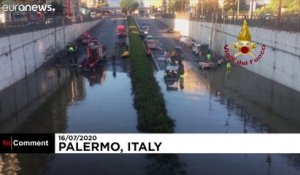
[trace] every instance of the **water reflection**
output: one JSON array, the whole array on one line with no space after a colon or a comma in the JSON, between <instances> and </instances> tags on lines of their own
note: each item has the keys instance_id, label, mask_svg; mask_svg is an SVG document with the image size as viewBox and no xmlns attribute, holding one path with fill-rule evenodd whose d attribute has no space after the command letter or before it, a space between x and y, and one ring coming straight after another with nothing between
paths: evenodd
<instances>
[{"instance_id":1,"label":"water reflection","mask_svg":"<svg viewBox=\"0 0 300 175\"><path fill-rule=\"evenodd\" d=\"M93 87L94 86L97 84L103 85L102 84L104 83L106 76L106 72L102 69L97 69L96 71L90 72L85 72L80 74L85 77L88 81L89 82L89 86Z\"/></svg>"},{"instance_id":2,"label":"water reflection","mask_svg":"<svg viewBox=\"0 0 300 175\"><path fill-rule=\"evenodd\" d=\"M159 175L185 175L186 173L185 169L185 165L179 158L176 154L148 154L147 157L148 159L152 160L150 164L146 166L147 170L147 174L152 175L152 174Z\"/></svg>"},{"instance_id":3,"label":"water reflection","mask_svg":"<svg viewBox=\"0 0 300 175\"><path fill-rule=\"evenodd\" d=\"M297 106L300 102L300 97L299 93L258 76L248 71L235 67L230 72L224 69L220 69L213 71L199 71L193 64L187 63L184 78L184 90L180 92L171 92L167 91L162 88L167 104L167 108L171 117L176 120L176 125L175 132L180 133L242 133L299 132L300 125L299 120L296 116L300 112ZM224 155L220 154L216 155L190 155L180 154L178 158L186 163L186 170L187 174L240 174L299 174L299 155L258 154L242 154L236 155L228 154ZM162 80L163 73L159 71L156 75L162 87L166 86Z\"/></svg>"},{"instance_id":4,"label":"water reflection","mask_svg":"<svg viewBox=\"0 0 300 175\"><path fill-rule=\"evenodd\" d=\"M223 70L219 70L215 72L210 72L211 76L207 76L208 72L203 72L204 82L210 84L209 92L212 94L219 91L221 98L216 98L221 104L223 101L223 97L230 101L229 107L230 111L234 112L240 116L242 121L249 122L260 121L260 124L256 123L258 131L260 131L286 133L294 132L299 133L300 131L300 120L298 116L300 109L297 107L300 102L300 93L290 89L247 71L243 70L236 66L229 74L229 76L222 76ZM251 126L255 128L255 125Z\"/></svg>"},{"instance_id":5,"label":"water reflection","mask_svg":"<svg viewBox=\"0 0 300 175\"><path fill-rule=\"evenodd\" d=\"M14 131L22 122L26 121L29 116L36 110L40 107L41 104L45 103L50 96L60 87L64 84L69 75L69 71L64 69L58 71L57 68L47 65L35 73L31 75L9 87L0 92L0 133L10 133Z\"/></svg>"},{"instance_id":6,"label":"water reflection","mask_svg":"<svg viewBox=\"0 0 300 175\"><path fill-rule=\"evenodd\" d=\"M254 132L279 132L281 133L300 132L300 121L298 117L299 111L297 104L300 104L300 94L292 90L256 75L246 70L242 70L237 67L230 71L223 69L219 69L215 71L200 71L191 64L185 64L186 69L184 77L184 88L182 93L167 93L164 91L167 102L168 109L172 117L177 120L177 132L239 132L243 133ZM167 85L162 84L163 76L163 72L158 72L156 76L162 87ZM189 111L189 116L186 116L185 111Z\"/></svg>"}]
</instances>

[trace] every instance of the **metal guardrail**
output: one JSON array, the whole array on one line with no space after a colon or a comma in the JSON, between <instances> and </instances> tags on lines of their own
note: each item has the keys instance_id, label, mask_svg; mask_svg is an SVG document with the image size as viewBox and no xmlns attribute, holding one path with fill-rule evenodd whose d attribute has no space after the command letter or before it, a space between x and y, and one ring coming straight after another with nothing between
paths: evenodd
<instances>
[{"instance_id":1,"label":"metal guardrail","mask_svg":"<svg viewBox=\"0 0 300 175\"><path fill-rule=\"evenodd\" d=\"M91 21L99 19L100 18L94 18L86 17L81 20L77 20L76 22L72 22L70 19L63 17L57 17L53 18L50 18L53 20L35 21L18 21L14 22L0 23L0 37L2 37L16 34L30 32L46 29L51 28L65 26L70 25L74 23L78 23Z\"/></svg>"},{"instance_id":2,"label":"metal guardrail","mask_svg":"<svg viewBox=\"0 0 300 175\"><path fill-rule=\"evenodd\" d=\"M220 18L218 19L213 21L210 19L211 20L201 19L191 19L189 20L196 21L201 21L210 22L221 23L237 25L242 25L244 19L248 20L247 21L247 24L251 27L267 28L268 29L279 30L293 32L300 32L300 18L296 19L282 19L279 21L276 19L267 19L263 18L249 19L246 18L242 19L224 19Z\"/></svg>"}]
</instances>

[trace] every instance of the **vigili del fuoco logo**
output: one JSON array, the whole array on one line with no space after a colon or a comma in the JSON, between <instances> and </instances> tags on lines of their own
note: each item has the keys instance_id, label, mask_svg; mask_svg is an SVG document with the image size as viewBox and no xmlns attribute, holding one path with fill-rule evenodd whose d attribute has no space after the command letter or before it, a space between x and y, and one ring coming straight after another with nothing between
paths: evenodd
<instances>
[{"instance_id":1,"label":"vigili del fuoco logo","mask_svg":"<svg viewBox=\"0 0 300 175\"><path fill-rule=\"evenodd\" d=\"M259 53L257 57L252 51L256 49L256 43L251 41L251 37L248 26L246 20L244 20L243 23L242 28L238 37L238 41L233 43L233 47L236 51L235 55L231 55L229 51L229 46L227 43L224 47L225 55L226 59L234 63L245 66L253 64L259 62L262 58L263 55L265 51L265 46L263 43Z\"/></svg>"}]
</instances>

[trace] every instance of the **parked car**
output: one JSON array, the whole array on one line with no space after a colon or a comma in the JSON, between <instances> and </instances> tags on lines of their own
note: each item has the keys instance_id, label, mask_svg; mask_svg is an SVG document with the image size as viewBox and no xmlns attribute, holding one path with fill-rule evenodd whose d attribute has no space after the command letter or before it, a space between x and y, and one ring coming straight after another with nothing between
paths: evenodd
<instances>
[{"instance_id":1,"label":"parked car","mask_svg":"<svg viewBox=\"0 0 300 175\"><path fill-rule=\"evenodd\" d=\"M165 33L175 33L174 29L169 27L169 28L163 30L162 32Z\"/></svg>"},{"instance_id":2,"label":"parked car","mask_svg":"<svg viewBox=\"0 0 300 175\"><path fill-rule=\"evenodd\" d=\"M48 25L54 23L54 18L48 18L45 20L45 24Z\"/></svg>"},{"instance_id":3,"label":"parked car","mask_svg":"<svg viewBox=\"0 0 300 175\"><path fill-rule=\"evenodd\" d=\"M214 62L210 61L206 61L202 62L199 62L199 68L204 70L207 69L215 69L216 68L216 64Z\"/></svg>"},{"instance_id":4,"label":"parked car","mask_svg":"<svg viewBox=\"0 0 300 175\"><path fill-rule=\"evenodd\" d=\"M97 15L96 12L91 12L90 14L91 18L96 18Z\"/></svg>"},{"instance_id":5,"label":"parked car","mask_svg":"<svg viewBox=\"0 0 300 175\"><path fill-rule=\"evenodd\" d=\"M149 34L150 27L146 25L145 26L143 22L142 25L140 28L140 32L141 36L142 36L146 37L144 36Z\"/></svg>"},{"instance_id":6,"label":"parked car","mask_svg":"<svg viewBox=\"0 0 300 175\"><path fill-rule=\"evenodd\" d=\"M194 42L195 41L191 38L186 36L182 36L179 40L179 44L180 43L185 46L192 47L192 46Z\"/></svg>"},{"instance_id":7,"label":"parked car","mask_svg":"<svg viewBox=\"0 0 300 175\"><path fill-rule=\"evenodd\" d=\"M155 38L151 35L147 35L145 38L145 42L147 42L149 40L155 40Z\"/></svg>"},{"instance_id":8,"label":"parked car","mask_svg":"<svg viewBox=\"0 0 300 175\"><path fill-rule=\"evenodd\" d=\"M176 32L175 35L175 40L178 41L179 41L182 36L180 33L181 32Z\"/></svg>"},{"instance_id":9,"label":"parked car","mask_svg":"<svg viewBox=\"0 0 300 175\"><path fill-rule=\"evenodd\" d=\"M147 41L146 39L146 44L147 48L151 49L155 49L156 47L156 41L153 39L148 39Z\"/></svg>"}]
</instances>

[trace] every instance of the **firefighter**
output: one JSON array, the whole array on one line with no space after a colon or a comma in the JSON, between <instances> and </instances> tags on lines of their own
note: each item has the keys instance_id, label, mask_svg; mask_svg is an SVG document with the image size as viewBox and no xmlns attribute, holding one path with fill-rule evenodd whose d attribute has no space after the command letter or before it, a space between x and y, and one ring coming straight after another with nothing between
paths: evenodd
<instances>
[{"instance_id":1,"label":"firefighter","mask_svg":"<svg viewBox=\"0 0 300 175\"><path fill-rule=\"evenodd\" d=\"M229 62L227 62L226 66L227 70L230 70L231 68L231 63Z\"/></svg>"},{"instance_id":2,"label":"firefighter","mask_svg":"<svg viewBox=\"0 0 300 175\"><path fill-rule=\"evenodd\" d=\"M207 55L207 60L210 61L211 61L211 52L208 52Z\"/></svg>"}]
</instances>

